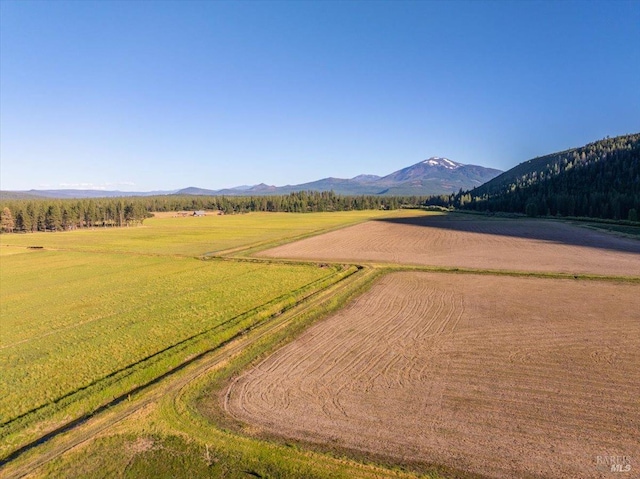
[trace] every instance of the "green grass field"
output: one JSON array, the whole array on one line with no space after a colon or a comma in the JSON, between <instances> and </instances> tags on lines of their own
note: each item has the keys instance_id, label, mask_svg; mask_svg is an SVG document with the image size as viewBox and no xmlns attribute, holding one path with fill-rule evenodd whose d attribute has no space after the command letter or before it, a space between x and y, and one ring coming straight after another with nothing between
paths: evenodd
<instances>
[{"instance_id":1,"label":"green grass field","mask_svg":"<svg viewBox=\"0 0 640 479\"><path fill-rule=\"evenodd\" d=\"M42 436L94 411L106 414L171 386L186 371L233 339L251 338L255 328L276 326L299 307L307 307L293 333L325 311L326 306L310 307L307 299L318 296L338 307L332 289L355 272L356 267L253 259L215 258L221 253L239 254L385 215L414 215L420 212L367 212L280 214L258 213L234 216L176 217L165 215L147 220L143 227L84 230L70 232L0 235L0 391L0 471L56 447L56 439L31 448ZM39 471L48 477L244 477L260 470L261 477L357 477L404 476L390 470L226 434L207 422L204 426L175 423L200 415L179 417L153 400L150 418L123 422L108 438L90 440L82 452L62 455ZM258 343L256 354L262 354L290 335L288 327ZM1 460L24 447L27 452L3 466ZM202 453L209 445L215 460L209 461ZM77 434L74 428L60 439Z\"/></svg>"},{"instance_id":2,"label":"green grass field","mask_svg":"<svg viewBox=\"0 0 640 479\"><path fill-rule=\"evenodd\" d=\"M50 251L31 253L3 258L0 299L2 303L3 332L0 344L0 367L4 372L0 378L0 389L6 392L0 398L0 416L4 423L124 369L199 334L216 329L222 338L237 316L329 275L334 271L310 266L207 261L193 259Z\"/></svg>"},{"instance_id":3,"label":"green grass field","mask_svg":"<svg viewBox=\"0 0 640 479\"><path fill-rule=\"evenodd\" d=\"M157 217L146 219L143 226L126 228L101 228L64 232L0 235L0 244L3 250L8 246L42 246L46 248L80 251L130 253L157 255L181 255L194 256L223 251L229 249L281 241L394 213L379 211L355 211L349 212L301 214L291 213L253 213L241 215L213 215L202 217L171 217L171 214L163 213Z\"/></svg>"},{"instance_id":4,"label":"green grass field","mask_svg":"<svg viewBox=\"0 0 640 479\"><path fill-rule=\"evenodd\" d=\"M339 267L269 262L253 262L214 260L203 261L195 257L209 253L278 242L378 216L384 212L342 212L311 214L252 214L232 216L174 217L167 215L150 219L141 227L83 230L54 233L0 235L0 318L2 329L0 340L0 427L0 453L6 453L25 441L36 438L42 429L37 424L49 424L43 430L97 408L106 401L162 375L188 358L210 349L294 303L310 291L324 287L341 271Z\"/></svg>"}]
</instances>

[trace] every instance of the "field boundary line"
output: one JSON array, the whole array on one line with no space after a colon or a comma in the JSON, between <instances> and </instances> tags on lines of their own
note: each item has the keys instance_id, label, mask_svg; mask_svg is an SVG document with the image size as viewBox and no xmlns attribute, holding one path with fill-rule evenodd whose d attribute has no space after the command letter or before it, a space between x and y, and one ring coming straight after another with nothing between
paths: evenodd
<instances>
[{"instance_id":1,"label":"field boundary line","mask_svg":"<svg viewBox=\"0 0 640 479\"><path fill-rule=\"evenodd\" d=\"M392 271L421 271L435 273L487 275L494 276L526 277L537 278L598 281L607 281L631 283L640 283L640 276L604 275L588 273L550 272L541 271L509 270L456 267L420 265L373 261L358 261L357 264L376 269ZM350 261L291 258L278 258L251 256L242 257L228 256L209 256L199 258L205 261L225 261L298 265L322 265L335 266L356 264Z\"/></svg>"},{"instance_id":2,"label":"field boundary line","mask_svg":"<svg viewBox=\"0 0 640 479\"><path fill-rule=\"evenodd\" d=\"M207 395L224 390L227 385L249 368L265 359L294 340L310 326L320 321L344 307L344 302L358 297L380 278L387 274L384 270L366 267L361 267L362 275L351 275L352 281L336 283L322 292L310 302L305 304L288 319L257 339L252 345L240 351L230 359L229 363L218 368L209 368L174 391L171 397L167 397L161 409L172 430L186 433L206 443L214 437L231 441L249 441L253 444L264 442L262 438L239 432L237 428L202 413L197 405L197 397L204 389L214 385ZM374 463L351 456L335 455L327 451L319 451L312 448L300 449L296 447L292 450L308 456L312 455L331 464L349 462L361 473L352 477L397 477L399 472L381 462ZM291 445L268 439L267 443L269 447L282 448L285 454L289 454ZM405 471L406 477L419 477L413 472ZM329 305L337 296L341 296L338 303L334 305ZM255 351L249 348L255 345L260 346ZM263 339L267 339L266 345L259 342ZM210 377L219 373L219 377ZM273 337L279 333L280 337Z\"/></svg>"},{"instance_id":3,"label":"field boundary line","mask_svg":"<svg viewBox=\"0 0 640 479\"><path fill-rule=\"evenodd\" d=\"M273 338L254 352L248 348L232 358L228 364L216 370L209 369L174 392L172 396L166 398L161 410L168 427L205 443L216 440L242 444L246 447L250 444L258 448L262 444L280 451L285 455L299 452L307 457L316 457L327 460L329 465L335 462L352 463L356 474L348 477L416 477L434 478L457 477L459 471L449 470L436 464L419 464L415 470L402 468L401 473L395 464L388 464L386 456L369 454L359 450L341 448L337 450L322 448L316 444L294 439L277 436L254 435L241 429L236 420L225 412L220 400L211 397L223 393L227 386L248 370L289 344L310 327L344 308L345 304L357 298L383 277L395 271L391 269L374 268L363 264L362 268L367 273L349 284L350 288L339 291L340 285L327 292L329 296L319 303L326 304L328 308L318 313L307 311L310 316L305 317L305 311L300 311L301 321L283 326L282 336ZM213 414L203 412L198 404L203 394L216 404ZM482 475L466 474L469 479L487 479ZM312 309L314 305L306 303L306 309ZM329 306L330 302L337 299L337 303Z\"/></svg>"},{"instance_id":4,"label":"field boundary line","mask_svg":"<svg viewBox=\"0 0 640 479\"><path fill-rule=\"evenodd\" d=\"M98 409L73 420L53 431L11 453L0 461L0 472L5 468L6 478L17 478L26 475L66 452L84 443L148 405L165 397L168 392L179 390L212 369L219 368L224 361L242 352L248 347L289 323L296 317L316 305L315 297L319 296L326 300L325 295L332 296L333 289L358 276L365 269L351 264L349 270L342 275L336 274L339 278L324 288L315 291L293 305L283 312L276 312L267 320L262 321L239 332L224 342L187 360L172 370L144 385L121 395ZM54 445L52 450L42 452L32 459L25 457L26 463L14 464L22 459L24 455L34 452L39 447L45 447L52 440L58 438L64 442L60 445ZM112 411L112 409L132 401L132 396L142 396L123 411ZM77 428L84 426L90 428L90 432L64 437L67 433L71 434ZM191 367L195 370L185 372L186 376L176 378L176 375ZM115 416L108 419L102 415L112 412ZM105 424L95 424L103 419ZM164 388L160 386L166 381Z\"/></svg>"},{"instance_id":5,"label":"field boundary line","mask_svg":"<svg viewBox=\"0 0 640 479\"><path fill-rule=\"evenodd\" d=\"M512 270L499 270L433 266L408 265L400 264L369 263L362 262L362 263L374 267L396 271L420 271L436 273L467 274L501 276L555 279L587 280L592 281L607 281L633 283L640 283L640 276L603 275L583 273L545 272L536 272Z\"/></svg>"},{"instance_id":6,"label":"field boundary line","mask_svg":"<svg viewBox=\"0 0 640 479\"><path fill-rule=\"evenodd\" d=\"M228 257L238 259L249 257L257 252L294 242L323 234L328 233L371 221L383 218L392 218L398 216L398 213L404 210L392 210L381 216L374 218L367 218L357 219L350 222L304 233L291 237L272 240L235 247L227 249L208 252L199 256L203 259L210 257ZM351 260L344 263L352 264Z\"/></svg>"},{"instance_id":7,"label":"field boundary line","mask_svg":"<svg viewBox=\"0 0 640 479\"><path fill-rule=\"evenodd\" d=\"M290 292L284 294L268 302L237 315L202 332L185 339L128 366L101 378L83 387L67 393L53 402L42 405L1 424L3 437L24 431L39 421L37 415L46 409L59 407L62 402L62 408L72 407L77 401L90 400L91 394L86 392L97 387L115 384L120 380L136 372L143 374L145 370L144 365L151 366L162 361L169 361L188 348L206 342L208 336L225 325L232 324L241 325L243 321L252 320L252 324L242 328L236 333L231 329L232 336L217 343L213 348L209 347L205 352L215 350L259 324L270 321L316 294L358 271L353 267L341 269ZM130 395L172 374L202 355L202 353L195 352L187 355L187 359L174 366L170 370L121 393L111 400L101 402L90 410L42 435L37 437L0 459L0 466L16 458L22 451L41 443L85 420L92 415L125 399ZM23 423L24 419L34 415L33 419ZM79 394L83 395L74 401L73 397ZM53 413L61 414L60 410ZM329 281L328 286L323 284ZM265 318L259 317L266 314Z\"/></svg>"}]
</instances>

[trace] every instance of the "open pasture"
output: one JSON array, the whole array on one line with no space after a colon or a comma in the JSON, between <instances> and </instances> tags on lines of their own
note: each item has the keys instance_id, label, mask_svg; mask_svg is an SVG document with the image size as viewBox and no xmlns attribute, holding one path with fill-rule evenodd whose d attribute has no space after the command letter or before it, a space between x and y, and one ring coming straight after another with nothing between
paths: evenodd
<instances>
[{"instance_id":1,"label":"open pasture","mask_svg":"<svg viewBox=\"0 0 640 479\"><path fill-rule=\"evenodd\" d=\"M371 221L273 248L259 254L263 257L345 261L375 262L478 269L634 276L640 276L640 240L617 237L609 234L556 221L529 219L505 219L451 214L447 215L427 215L398 218L387 218Z\"/></svg>"},{"instance_id":2,"label":"open pasture","mask_svg":"<svg viewBox=\"0 0 640 479\"><path fill-rule=\"evenodd\" d=\"M280 241L363 221L384 215L389 216L397 213L380 211L353 211L345 212L301 214L291 213L252 213L240 215L217 215L213 213L203 217L179 217L166 213L161 213L156 217L145 220L144 225L126 228L100 228L53 233L39 233L0 235L0 243L4 250L7 245L14 246L42 246L46 248L98 252L181 255L193 256L219 252L233 248Z\"/></svg>"},{"instance_id":3,"label":"open pasture","mask_svg":"<svg viewBox=\"0 0 640 479\"><path fill-rule=\"evenodd\" d=\"M640 297L635 284L559 279L521 278L482 275L407 272L387 274L368 291L342 310L308 329L297 339L236 379L218 398L231 415L246 423L251 434L285 437L389 457L400 464L415 461L501 478L525 477L582 478L608 477L609 469L597 463L597 456L631 456L634 470L640 466L640 407Z\"/></svg>"},{"instance_id":4,"label":"open pasture","mask_svg":"<svg viewBox=\"0 0 640 479\"><path fill-rule=\"evenodd\" d=\"M152 218L147 226L52 233L0 235L0 317L2 328L0 340L0 426L0 456L56 426L163 374L195 355L214 347L255 323L293 304L311 291L323 288L333 281L340 267L247 261L198 260L188 256L231 248L242 248L312 233L317 230L360 221L379 212L296 215L263 214L196 218Z\"/></svg>"},{"instance_id":5,"label":"open pasture","mask_svg":"<svg viewBox=\"0 0 640 479\"><path fill-rule=\"evenodd\" d=\"M0 388L3 392L0 402L0 416L4 423L140 362L192 337L217 328L221 339L234 327L233 318L281 296L291 294L301 287L331 274L333 270L310 266L211 261L200 261L194 259L44 251L3 257L1 270L2 336L0 342Z\"/></svg>"}]
</instances>

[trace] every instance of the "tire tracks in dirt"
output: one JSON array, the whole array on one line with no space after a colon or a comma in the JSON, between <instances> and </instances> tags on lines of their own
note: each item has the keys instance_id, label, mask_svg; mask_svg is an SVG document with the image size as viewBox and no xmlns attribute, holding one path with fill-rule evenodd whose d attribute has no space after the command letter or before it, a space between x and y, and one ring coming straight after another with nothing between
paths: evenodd
<instances>
[{"instance_id":1,"label":"tire tracks in dirt","mask_svg":"<svg viewBox=\"0 0 640 479\"><path fill-rule=\"evenodd\" d=\"M306 330L300 337L263 361L258 369L247 371L226 389L224 408L231 416L265 433L317 444L338 444L348 449L396 457L401 464L414 459L496 477L601 477L593 462L596 454L640 455L635 427L640 421L637 406L640 352L638 347L640 303L636 284L559 279L410 272L388 273L352 304ZM273 382L286 394L286 401L269 398Z\"/></svg>"}]
</instances>

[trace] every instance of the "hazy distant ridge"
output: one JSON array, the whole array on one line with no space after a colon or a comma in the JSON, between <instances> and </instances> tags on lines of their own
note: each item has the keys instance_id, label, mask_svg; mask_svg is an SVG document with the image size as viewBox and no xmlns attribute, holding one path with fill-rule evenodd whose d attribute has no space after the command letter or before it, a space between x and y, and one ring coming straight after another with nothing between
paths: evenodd
<instances>
[{"instance_id":1,"label":"hazy distant ridge","mask_svg":"<svg viewBox=\"0 0 640 479\"><path fill-rule=\"evenodd\" d=\"M29 199L52 198L66 199L81 198L105 198L120 197L143 196L150 196L174 194L176 190L168 191L132 192L126 192L114 190L89 190L67 189L59 189L37 190L33 189L26 191L4 191L0 192L0 198L5 199Z\"/></svg>"},{"instance_id":2,"label":"hazy distant ridge","mask_svg":"<svg viewBox=\"0 0 640 479\"><path fill-rule=\"evenodd\" d=\"M263 183L251 186L244 185L226 189L214 190L192 186L175 191L130 192L95 190L80 190L64 189L34 190L15 192L2 192L2 198L87 198L133 196L145 196L175 194L179 195L248 196L280 195L301 191L331 191L341 195L415 195L422 196L454 193L461 189L467 190L480 185L500 174L500 170L474 165L464 165L445 158L433 157L382 177L376 175L362 174L350 179L344 179L331 177L296 185L274 186Z\"/></svg>"}]
</instances>

